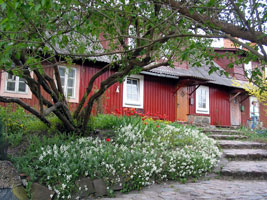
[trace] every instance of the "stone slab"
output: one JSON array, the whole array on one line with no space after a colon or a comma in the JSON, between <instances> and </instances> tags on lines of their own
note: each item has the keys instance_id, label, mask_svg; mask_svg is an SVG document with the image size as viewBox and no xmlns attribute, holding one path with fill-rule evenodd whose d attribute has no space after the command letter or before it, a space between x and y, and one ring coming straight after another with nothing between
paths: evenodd
<instances>
[{"instance_id":1,"label":"stone slab","mask_svg":"<svg viewBox=\"0 0 267 200\"><path fill-rule=\"evenodd\" d=\"M29 199L27 195L27 193L24 187L21 185L22 186L17 186L12 188L12 191L15 196L20 200L27 200Z\"/></svg>"},{"instance_id":2,"label":"stone slab","mask_svg":"<svg viewBox=\"0 0 267 200\"><path fill-rule=\"evenodd\" d=\"M224 149L241 149L258 148L258 149L260 148L267 149L267 143L263 143L247 141L230 140L218 140L218 144Z\"/></svg>"},{"instance_id":3,"label":"stone slab","mask_svg":"<svg viewBox=\"0 0 267 200\"><path fill-rule=\"evenodd\" d=\"M102 196L107 195L107 187L103 179L97 179L93 181L93 185L95 189L95 193L96 191L95 195L98 197Z\"/></svg>"},{"instance_id":4,"label":"stone slab","mask_svg":"<svg viewBox=\"0 0 267 200\"><path fill-rule=\"evenodd\" d=\"M226 135L222 134L224 135L220 134L217 134L213 135L209 135L209 137L220 140L231 140L240 139L244 139L248 138L246 136L238 135L228 135L224 134Z\"/></svg>"},{"instance_id":5,"label":"stone slab","mask_svg":"<svg viewBox=\"0 0 267 200\"><path fill-rule=\"evenodd\" d=\"M20 200L18 199L17 199L15 195L12 193L12 189L0 189L0 199L3 200Z\"/></svg>"},{"instance_id":6,"label":"stone slab","mask_svg":"<svg viewBox=\"0 0 267 200\"><path fill-rule=\"evenodd\" d=\"M265 149L224 149L223 151L226 158L233 160L233 159L237 160L240 159L245 160L243 159L250 160L266 160L267 158L267 150Z\"/></svg>"},{"instance_id":7,"label":"stone slab","mask_svg":"<svg viewBox=\"0 0 267 200\"><path fill-rule=\"evenodd\" d=\"M53 195L54 197L55 192L50 190L44 186L41 185L37 183L33 183L31 190L31 196L32 200L48 200L52 199Z\"/></svg>"},{"instance_id":8,"label":"stone slab","mask_svg":"<svg viewBox=\"0 0 267 200\"><path fill-rule=\"evenodd\" d=\"M228 129L204 129L203 131L204 133L219 134L227 134L225 135L232 134L242 134L242 132L240 131Z\"/></svg>"},{"instance_id":9,"label":"stone slab","mask_svg":"<svg viewBox=\"0 0 267 200\"><path fill-rule=\"evenodd\" d=\"M235 178L246 179L256 179L267 180L267 161L232 161L225 164L227 165L223 167L221 171L221 175L226 176L230 176Z\"/></svg>"}]
</instances>

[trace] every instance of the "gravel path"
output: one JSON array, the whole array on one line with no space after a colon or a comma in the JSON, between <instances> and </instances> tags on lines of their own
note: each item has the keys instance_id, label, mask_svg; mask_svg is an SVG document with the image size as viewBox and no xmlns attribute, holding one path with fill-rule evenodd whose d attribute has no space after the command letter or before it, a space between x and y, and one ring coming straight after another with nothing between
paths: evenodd
<instances>
[{"instance_id":1,"label":"gravel path","mask_svg":"<svg viewBox=\"0 0 267 200\"><path fill-rule=\"evenodd\" d=\"M12 188L12 185L17 185L21 184L20 177L19 179L19 174L18 174L16 169L15 169L10 161L0 161L0 189L3 188Z\"/></svg>"}]
</instances>

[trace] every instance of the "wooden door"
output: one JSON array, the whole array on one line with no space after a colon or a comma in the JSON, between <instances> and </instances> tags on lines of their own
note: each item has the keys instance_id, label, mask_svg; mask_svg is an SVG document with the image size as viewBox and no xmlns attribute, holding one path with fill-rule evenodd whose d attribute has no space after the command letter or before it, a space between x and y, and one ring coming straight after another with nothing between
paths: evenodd
<instances>
[{"instance_id":1,"label":"wooden door","mask_svg":"<svg viewBox=\"0 0 267 200\"><path fill-rule=\"evenodd\" d=\"M240 108L239 97L232 98L233 96L231 95L230 100L231 99L233 99L231 100L230 105L230 109L231 121L231 125L236 126L240 126L241 124L241 112Z\"/></svg>"},{"instance_id":2,"label":"wooden door","mask_svg":"<svg viewBox=\"0 0 267 200\"><path fill-rule=\"evenodd\" d=\"M189 108L189 101L187 87L181 87L177 92L177 119L178 121L182 121L187 122L188 120Z\"/></svg>"}]
</instances>

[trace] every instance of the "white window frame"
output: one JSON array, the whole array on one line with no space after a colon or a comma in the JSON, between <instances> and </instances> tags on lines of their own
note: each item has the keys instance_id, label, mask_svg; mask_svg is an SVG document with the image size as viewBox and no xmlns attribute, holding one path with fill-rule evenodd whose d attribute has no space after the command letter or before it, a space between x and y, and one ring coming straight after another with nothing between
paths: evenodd
<instances>
[{"instance_id":1,"label":"white window frame","mask_svg":"<svg viewBox=\"0 0 267 200\"><path fill-rule=\"evenodd\" d=\"M65 66L59 66L59 69L62 68L65 70L65 81L63 91L64 91L64 95L65 95L67 99L75 99L76 97L77 90L76 86L77 78L77 69L75 67L71 67L69 68ZM68 78L69 69L70 69L74 70L75 74L74 75L74 81L73 92L73 96L69 96L67 95L68 89L67 85L68 81L69 76Z\"/></svg>"},{"instance_id":2,"label":"white window frame","mask_svg":"<svg viewBox=\"0 0 267 200\"><path fill-rule=\"evenodd\" d=\"M245 62L244 67L244 71L247 72L248 76L248 78L251 78L252 74L252 62L250 61L247 65Z\"/></svg>"},{"instance_id":3,"label":"white window frame","mask_svg":"<svg viewBox=\"0 0 267 200\"><path fill-rule=\"evenodd\" d=\"M0 96L10 97L19 98L31 99L32 97L32 93L29 88L27 84L26 85L26 90L27 91L23 92L18 91L19 83L19 77L17 76L15 76L16 78L14 82L15 82L15 91L13 91L7 90L7 87L8 73L3 71L1 73L1 83L0 92ZM33 76L33 74L31 71L31 76Z\"/></svg>"},{"instance_id":4,"label":"white window frame","mask_svg":"<svg viewBox=\"0 0 267 200\"><path fill-rule=\"evenodd\" d=\"M15 77L15 81L14 79L15 85L15 91L11 91L7 89L8 78L8 74L6 71L5 86L5 92L10 93L26 94L28 93L28 87L26 83L25 82L26 87L25 88L25 92L23 92L19 91L19 81L20 83L19 78L21 77L13 75L11 75Z\"/></svg>"},{"instance_id":5,"label":"white window frame","mask_svg":"<svg viewBox=\"0 0 267 200\"><path fill-rule=\"evenodd\" d=\"M207 86L199 86L196 91L196 113L203 114L209 114L209 87ZM206 108L200 108L198 104L199 98L199 94L201 90L206 90Z\"/></svg>"},{"instance_id":6,"label":"white window frame","mask_svg":"<svg viewBox=\"0 0 267 200\"><path fill-rule=\"evenodd\" d=\"M132 76L128 76L124 79L123 86L123 107L141 108L143 108L144 96L144 76L142 75L130 75ZM137 79L138 81L138 101L131 101L127 99L127 80L128 78Z\"/></svg>"}]
</instances>

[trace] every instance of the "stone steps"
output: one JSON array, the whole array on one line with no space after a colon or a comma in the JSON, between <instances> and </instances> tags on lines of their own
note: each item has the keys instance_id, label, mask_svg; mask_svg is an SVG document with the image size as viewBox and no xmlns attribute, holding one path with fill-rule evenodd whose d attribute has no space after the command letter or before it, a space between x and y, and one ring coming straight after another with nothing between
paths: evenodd
<instances>
[{"instance_id":1,"label":"stone steps","mask_svg":"<svg viewBox=\"0 0 267 200\"><path fill-rule=\"evenodd\" d=\"M228 135L235 134L239 135L243 133L241 131L226 129L205 129L203 130L202 131L202 132L207 133L216 134L220 134L220 135L224 134Z\"/></svg>"},{"instance_id":2,"label":"stone steps","mask_svg":"<svg viewBox=\"0 0 267 200\"><path fill-rule=\"evenodd\" d=\"M225 149L223 150L225 158L231 160L267 160L267 150L263 149Z\"/></svg>"},{"instance_id":3,"label":"stone steps","mask_svg":"<svg viewBox=\"0 0 267 200\"><path fill-rule=\"evenodd\" d=\"M246 136L238 135L232 135L220 134L216 134L214 135L210 135L208 136L214 139L221 140L233 140L240 139L244 139L248 138Z\"/></svg>"},{"instance_id":4,"label":"stone steps","mask_svg":"<svg viewBox=\"0 0 267 200\"><path fill-rule=\"evenodd\" d=\"M240 179L250 179L267 180L267 161L230 161L232 162L228 162L221 170L220 174L223 176L235 178Z\"/></svg>"},{"instance_id":5,"label":"stone steps","mask_svg":"<svg viewBox=\"0 0 267 200\"><path fill-rule=\"evenodd\" d=\"M217 141L220 147L224 149L267 149L267 143L254 142L250 141L246 141L230 140L219 140Z\"/></svg>"},{"instance_id":6,"label":"stone steps","mask_svg":"<svg viewBox=\"0 0 267 200\"><path fill-rule=\"evenodd\" d=\"M205 130L204 132L210 137L216 139L218 144L223 150L223 156L220 163L216 169L215 169L217 173L221 174L222 178L228 178L226 177L237 179L263 180L267 180L267 143L254 142L250 141L244 141L247 137L243 135L240 131L225 129L218 129L216 130Z\"/></svg>"}]
</instances>

